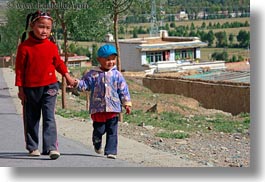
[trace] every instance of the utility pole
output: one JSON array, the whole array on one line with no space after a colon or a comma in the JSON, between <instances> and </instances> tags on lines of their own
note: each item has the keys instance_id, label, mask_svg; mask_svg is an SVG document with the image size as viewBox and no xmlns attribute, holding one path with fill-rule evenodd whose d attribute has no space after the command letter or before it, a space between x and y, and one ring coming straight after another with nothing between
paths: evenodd
<instances>
[{"instance_id":1,"label":"utility pole","mask_svg":"<svg viewBox=\"0 0 265 182\"><path fill-rule=\"evenodd\" d=\"M164 22L165 14L164 6L160 0L160 27L163 27L164 26Z\"/></svg>"},{"instance_id":2,"label":"utility pole","mask_svg":"<svg viewBox=\"0 0 265 182\"><path fill-rule=\"evenodd\" d=\"M158 29L158 25L156 15L156 2L155 0L151 0L151 6L152 4L151 9L151 24L150 33L150 37L157 36L159 30Z\"/></svg>"}]
</instances>

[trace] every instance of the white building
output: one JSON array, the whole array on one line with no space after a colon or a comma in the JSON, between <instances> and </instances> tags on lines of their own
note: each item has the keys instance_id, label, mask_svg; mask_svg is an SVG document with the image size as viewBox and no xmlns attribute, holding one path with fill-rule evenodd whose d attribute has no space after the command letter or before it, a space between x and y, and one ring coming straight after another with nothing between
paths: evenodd
<instances>
[{"instance_id":1,"label":"white building","mask_svg":"<svg viewBox=\"0 0 265 182\"><path fill-rule=\"evenodd\" d=\"M200 48L207 46L207 43L202 42L198 37L174 37L168 36L167 31L160 31L160 37L137 38L131 39L120 39L119 42L120 49L121 69L125 71L141 71L149 69L153 66L157 67L163 65L172 66L169 64L164 63L170 63L174 64L182 62L192 62L196 60L200 60L201 56L200 52ZM106 42L114 44L113 36L109 33L106 37Z\"/></svg>"},{"instance_id":2,"label":"white building","mask_svg":"<svg viewBox=\"0 0 265 182\"><path fill-rule=\"evenodd\" d=\"M184 11L180 11L180 13L176 14L176 20L188 20L189 18L188 19L188 14Z\"/></svg>"},{"instance_id":3,"label":"white building","mask_svg":"<svg viewBox=\"0 0 265 182\"><path fill-rule=\"evenodd\" d=\"M85 56L80 56L73 54L74 55L69 55L68 60L68 67L86 67L89 64L86 63L89 63L90 66L91 64L91 62L88 62L90 60L89 57ZM61 55L61 59L64 61L65 60L65 56L63 55Z\"/></svg>"}]
</instances>

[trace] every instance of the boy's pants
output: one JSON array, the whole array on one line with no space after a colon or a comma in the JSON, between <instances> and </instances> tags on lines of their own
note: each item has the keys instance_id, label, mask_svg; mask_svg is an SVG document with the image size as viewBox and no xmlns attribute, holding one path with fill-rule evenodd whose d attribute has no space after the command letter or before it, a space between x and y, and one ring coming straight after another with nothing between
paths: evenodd
<instances>
[{"instance_id":1,"label":"boy's pants","mask_svg":"<svg viewBox=\"0 0 265 182\"><path fill-rule=\"evenodd\" d=\"M109 119L105 122L93 122L93 129L94 127L92 139L93 140L93 144L97 150L98 149L101 147L102 141L102 137L106 132L106 143L104 151L104 155L112 154L116 155L117 153L118 135L117 137L118 125L118 117L114 117L114 118Z\"/></svg>"},{"instance_id":2,"label":"boy's pants","mask_svg":"<svg viewBox=\"0 0 265 182\"><path fill-rule=\"evenodd\" d=\"M26 150L32 151L38 149L39 139L39 124L42 111L43 123L43 131L42 135L43 139L43 143L42 150L43 154L48 154L50 150L58 150L57 135L57 130L55 120L55 107L58 90L59 89L58 82L50 85L41 87L24 88L24 92L26 96L26 101L23 106L24 131L26 144Z\"/></svg>"}]
</instances>

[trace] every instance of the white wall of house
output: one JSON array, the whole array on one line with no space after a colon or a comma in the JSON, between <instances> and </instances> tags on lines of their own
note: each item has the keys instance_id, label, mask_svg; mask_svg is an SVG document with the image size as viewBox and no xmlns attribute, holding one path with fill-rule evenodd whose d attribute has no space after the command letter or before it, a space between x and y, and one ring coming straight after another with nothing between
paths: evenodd
<instances>
[{"instance_id":1,"label":"white wall of house","mask_svg":"<svg viewBox=\"0 0 265 182\"><path fill-rule=\"evenodd\" d=\"M201 57L201 55L200 48L196 48L196 58L194 59L200 59Z\"/></svg>"},{"instance_id":2,"label":"white wall of house","mask_svg":"<svg viewBox=\"0 0 265 182\"><path fill-rule=\"evenodd\" d=\"M140 44L132 43L124 43L120 42L121 65L121 69L125 71L142 71L148 69L147 65L149 64L147 60L147 55L145 51L142 52L141 49L140 49L136 47ZM175 61L175 50L171 48L168 61L172 62ZM200 59L201 57L200 48L197 48L195 49L196 55L195 59Z\"/></svg>"},{"instance_id":3,"label":"white wall of house","mask_svg":"<svg viewBox=\"0 0 265 182\"><path fill-rule=\"evenodd\" d=\"M141 63L142 65L146 65L149 64L146 58L147 58L146 53L147 52L141 52Z\"/></svg>"},{"instance_id":4,"label":"white wall of house","mask_svg":"<svg viewBox=\"0 0 265 182\"><path fill-rule=\"evenodd\" d=\"M175 50L172 50L171 48L170 52L170 56L169 61L175 61Z\"/></svg>"},{"instance_id":5,"label":"white wall of house","mask_svg":"<svg viewBox=\"0 0 265 182\"><path fill-rule=\"evenodd\" d=\"M121 65L121 69L127 71L143 71L144 69L144 67L142 67L142 58L145 56L141 53L140 49L136 48L137 44L138 45L140 44L130 43L126 43L120 42L120 51Z\"/></svg>"},{"instance_id":6,"label":"white wall of house","mask_svg":"<svg viewBox=\"0 0 265 182\"><path fill-rule=\"evenodd\" d=\"M205 46L199 40L199 38L193 37L187 37L189 38L181 37L177 38L175 37L169 38L166 31L161 31L161 37L165 39L165 43L161 42L161 45L159 44L156 45L156 40L161 41L159 38L155 37L147 39L133 39L119 40L120 54L121 66L121 70L126 71L143 71L149 69L148 65L154 65L159 62L172 62L172 63L176 61L176 54L178 55L179 59L185 59L187 58L193 60L194 58L194 54L196 53L196 60L201 58L200 48L195 48L197 42L198 42L198 46ZM113 38L111 34L108 34L105 38L107 43L114 44ZM176 44L168 43L168 40L174 41L179 40L177 41L184 41L178 45ZM184 46L187 44L191 41L195 46L193 47L188 46L188 47ZM162 46L162 49L158 49L154 46ZM147 59L150 61L148 63ZM176 50L173 49L177 49L177 54Z\"/></svg>"}]
</instances>

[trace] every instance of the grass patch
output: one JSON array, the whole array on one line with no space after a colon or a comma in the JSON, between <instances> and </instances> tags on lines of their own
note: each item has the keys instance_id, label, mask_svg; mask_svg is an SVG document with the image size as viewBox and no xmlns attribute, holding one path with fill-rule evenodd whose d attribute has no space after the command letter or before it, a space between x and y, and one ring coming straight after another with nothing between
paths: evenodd
<instances>
[{"instance_id":1,"label":"grass patch","mask_svg":"<svg viewBox=\"0 0 265 182\"><path fill-rule=\"evenodd\" d=\"M180 139L189 138L189 134L185 133L174 133L160 132L161 133L157 133L156 136L158 137L165 138Z\"/></svg>"},{"instance_id":2,"label":"grass patch","mask_svg":"<svg viewBox=\"0 0 265 182\"><path fill-rule=\"evenodd\" d=\"M124 120L129 123L140 125L141 123L145 123L145 125L149 125L163 129L163 132L155 134L158 136L164 138L185 138L189 137L191 133L198 131L206 133L207 132L241 133L245 133L249 129L250 125L250 121L249 114L242 115L236 120L231 119L231 117L222 114L218 114L211 116L205 116L199 115L187 117L181 115L177 113L168 112L164 112L159 114L155 113L146 113L139 110L134 110L131 115L124 115ZM182 132L175 132L180 131Z\"/></svg>"},{"instance_id":3,"label":"grass patch","mask_svg":"<svg viewBox=\"0 0 265 182\"><path fill-rule=\"evenodd\" d=\"M141 125L143 123L146 125L150 125L161 129L164 131L154 134L157 136L163 138L182 139L190 137L191 134L198 131L206 133L209 132L239 133L246 133L250 126L250 118L249 114L242 114L237 117L237 119L231 119L231 117L222 114L218 114L211 116L203 116L199 115L191 116L184 116L177 113L170 112L156 113L147 113L141 110L135 110L129 115L123 115L126 122L137 125ZM83 110L79 111L70 110L66 109L57 109L56 114L60 115L66 118L81 118L86 119L90 117L88 111Z\"/></svg>"},{"instance_id":4,"label":"grass patch","mask_svg":"<svg viewBox=\"0 0 265 182\"><path fill-rule=\"evenodd\" d=\"M205 48L201 48L201 59L204 60L208 60L210 59L210 55L212 55L212 53L217 52L223 52L224 50L228 52L229 58L232 58L233 54L234 55L238 57L239 55L245 57L243 58L247 58L251 55L250 54L249 50L241 48L225 48L227 49L221 48L211 48L207 47Z\"/></svg>"},{"instance_id":5,"label":"grass patch","mask_svg":"<svg viewBox=\"0 0 265 182\"><path fill-rule=\"evenodd\" d=\"M214 117L206 120L209 124L210 122L212 126L215 131L229 133L243 133L250 128L250 121L249 114L241 115L239 119L240 120L231 120L231 118L229 118L223 115L219 114L218 114Z\"/></svg>"},{"instance_id":6,"label":"grass patch","mask_svg":"<svg viewBox=\"0 0 265 182\"><path fill-rule=\"evenodd\" d=\"M68 118L74 118L74 117L86 119L90 117L89 113L87 113L89 112L84 110L78 111L63 109L57 109L56 111L56 115L57 114L63 117Z\"/></svg>"}]
</instances>

